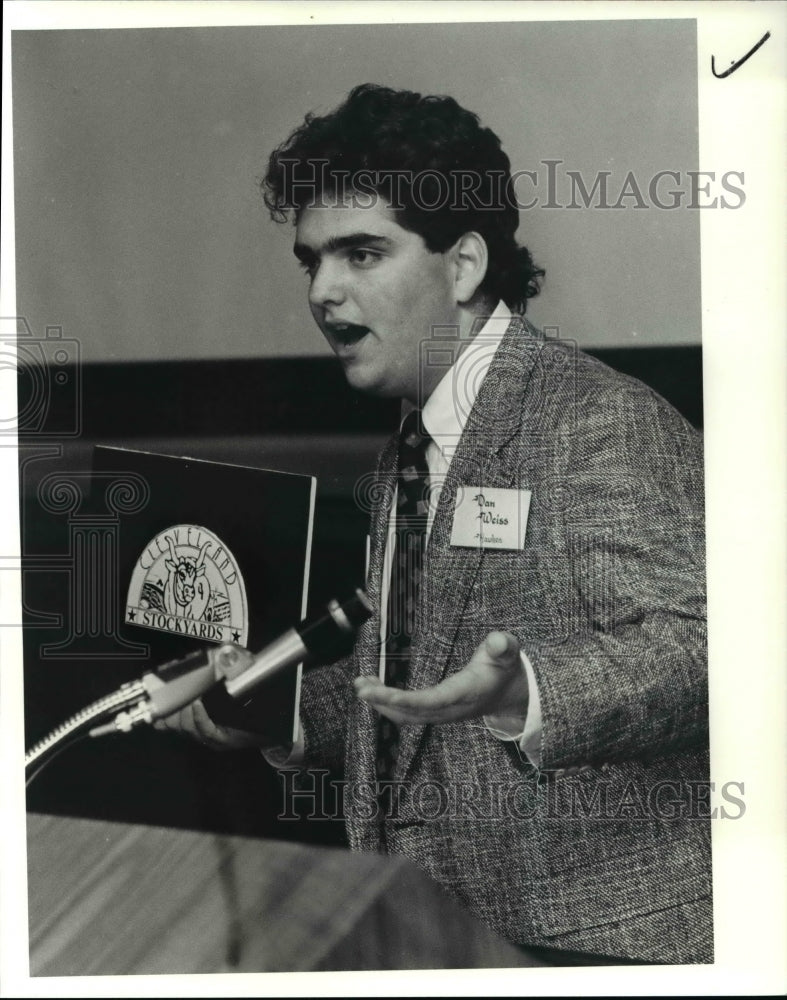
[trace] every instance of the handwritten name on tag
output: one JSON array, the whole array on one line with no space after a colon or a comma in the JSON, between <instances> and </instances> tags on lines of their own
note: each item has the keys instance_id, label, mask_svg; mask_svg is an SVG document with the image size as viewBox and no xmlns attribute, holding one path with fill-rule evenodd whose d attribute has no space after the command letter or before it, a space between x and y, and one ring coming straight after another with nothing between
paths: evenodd
<instances>
[{"instance_id":1,"label":"handwritten name on tag","mask_svg":"<svg viewBox=\"0 0 787 1000\"><path fill-rule=\"evenodd\" d=\"M524 490L465 486L458 489L454 513L451 538L451 546L492 548L508 550L523 550L532 491Z\"/></svg>"}]
</instances>

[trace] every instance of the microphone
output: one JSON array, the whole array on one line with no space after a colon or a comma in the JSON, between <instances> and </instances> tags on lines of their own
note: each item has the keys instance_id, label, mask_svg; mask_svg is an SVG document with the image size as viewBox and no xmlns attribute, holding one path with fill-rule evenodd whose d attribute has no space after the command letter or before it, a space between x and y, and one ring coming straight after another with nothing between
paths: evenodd
<instances>
[{"instance_id":1,"label":"microphone","mask_svg":"<svg viewBox=\"0 0 787 1000\"><path fill-rule=\"evenodd\" d=\"M256 654L234 644L198 650L184 657L164 664L135 682L136 705L120 713L109 723L91 729L90 736L97 736L119 731L127 732L140 723L149 723L172 714L201 697L205 708L214 723L252 732L263 732L265 723L265 698L255 698L258 688L287 669L300 663L327 662L350 651L356 631L374 612L363 589L356 589L355 594L342 604L332 599L324 610L287 630ZM231 679L221 676L228 667L236 671L242 666L243 670Z\"/></svg>"},{"instance_id":2,"label":"microphone","mask_svg":"<svg viewBox=\"0 0 787 1000\"><path fill-rule=\"evenodd\" d=\"M209 716L214 723L254 733L264 731L265 723L264 690L257 692L258 687L293 665L330 661L350 651L357 629L372 615L372 608L364 591L356 589L355 594L341 605L336 599L329 602L324 612L315 617L303 620L299 625L289 629L254 656L239 647L221 647L216 654L222 656L222 649L237 655L245 653L250 659L242 672L211 687L201 699ZM241 659L235 659L236 668Z\"/></svg>"},{"instance_id":3,"label":"microphone","mask_svg":"<svg viewBox=\"0 0 787 1000\"><path fill-rule=\"evenodd\" d=\"M367 595L358 588L351 599L341 604L335 600L330 601L325 611L317 617L304 620L297 626L288 630L259 653L244 672L224 682L227 693L237 700L248 694L259 684L291 665L335 658L349 650L357 628L371 616L372 610Z\"/></svg>"},{"instance_id":4,"label":"microphone","mask_svg":"<svg viewBox=\"0 0 787 1000\"><path fill-rule=\"evenodd\" d=\"M372 615L373 610L364 591L356 589L354 595L342 604L335 600L330 601L323 612L286 631L256 655L235 644L198 650L182 658L167 663L92 703L68 719L31 747L24 756L28 784L58 752L87 735L94 737L130 730L141 723L149 723L172 714L202 696L205 707L214 722L254 733L265 732L264 699L255 700L254 694L266 681L297 663L325 662L350 651L356 630ZM244 668L231 679L224 677L226 669L237 671L238 667ZM113 714L111 721L97 724Z\"/></svg>"}]
</instances>

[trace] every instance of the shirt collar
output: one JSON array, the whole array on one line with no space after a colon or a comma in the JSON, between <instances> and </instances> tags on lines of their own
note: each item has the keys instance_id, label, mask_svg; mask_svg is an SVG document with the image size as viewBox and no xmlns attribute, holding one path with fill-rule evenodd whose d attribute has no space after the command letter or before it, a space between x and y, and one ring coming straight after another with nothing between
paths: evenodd
<instances>
[{"instance_id":1,"label":"shirt collar","mask_svg":"<svg viewBox=\"0 0 787 1000\"><path fill-rule=\"evenodd\" d=\"M486 322L438 384L423 407L422 418L424 428L449 462L455 451L481 385L512 318L512 313L506 304L501 300Z\"/></svg>"}]
</instances>

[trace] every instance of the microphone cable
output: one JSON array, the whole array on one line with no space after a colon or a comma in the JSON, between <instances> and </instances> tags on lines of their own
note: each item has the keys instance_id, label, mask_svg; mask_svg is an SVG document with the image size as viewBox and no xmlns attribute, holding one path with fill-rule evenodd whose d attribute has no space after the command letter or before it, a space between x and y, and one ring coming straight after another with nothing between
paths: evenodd
<instances>
[{"instance_id":1,"label":"microphone cable","mask_svg":"<svg viewBox=\"0 0 787 1000\"><path fill-rule=\"evenodd\" d=\"M26 787L57 754L67 747L86 737L90 728L99 720L139 701L147 695L146 688L140 679L125 684L115 691L97 700L81 710L59 725L46 736L31 747L25 755L25 771L37 764L35 768L26 778Z\"/></svg>"}]
</instances>

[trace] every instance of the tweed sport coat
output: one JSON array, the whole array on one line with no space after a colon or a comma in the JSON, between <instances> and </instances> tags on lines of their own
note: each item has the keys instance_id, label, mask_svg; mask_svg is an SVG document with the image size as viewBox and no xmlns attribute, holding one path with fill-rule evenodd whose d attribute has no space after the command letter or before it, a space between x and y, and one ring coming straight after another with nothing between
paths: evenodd
<instances>
[{"instance_id":1,"label":"tweed sport coat","mask_svg":"<svg viewBox=\"0 0 787 1000\"><path fill-rule=\"evenodd\" d=\"M497 932L518 943L657 962L712 961L710 837L707 802L708 753L702 436L651 389L559 341L546 340L525 319L514 317L486 375L443 484L425 559L407 686L424 689L462 668L490 629L514 633L532 662L540 696L542 723L540 768L536 769L514 743L497 740L480 721L402 728L395 798L378 810L374 794L376 714L352 695L351 677L379 671L379 613L361 629L352 658L305 674L300 707L308 765L345 770L345 821L353 850L388 850L412 859ZM522 551L454 547L449 543L457 489L476 485L533 492ZM395 486L396 441L392 440L380 456L372 517L368 593L379 608L386 527Z\"/></svg>"}]
</instances>

